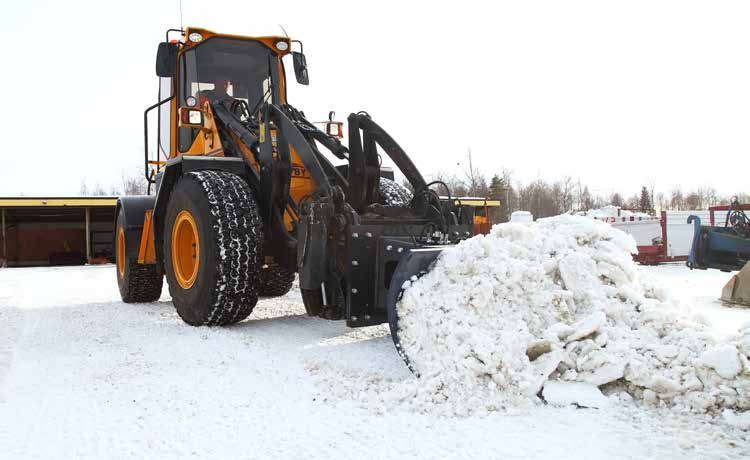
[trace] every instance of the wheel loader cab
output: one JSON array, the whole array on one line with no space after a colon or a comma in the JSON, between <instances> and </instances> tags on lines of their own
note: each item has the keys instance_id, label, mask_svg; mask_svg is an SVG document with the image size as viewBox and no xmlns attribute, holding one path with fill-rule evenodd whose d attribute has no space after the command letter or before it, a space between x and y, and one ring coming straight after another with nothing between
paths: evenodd
<instances>
[{"instance_id":1,"label":"wheel loader cab","mask_svg":"<svg viewBox=\"0 0 750 460\"><path fill-rule=\"evenodd\" d=\"M177 113L184 107L195 107L204 112L208 110L206 103L222 102L228 105L240 101L244 107L234 105L243 121L258 115L263 103L268 102L278 104L285 100L281 52L269 47L267 42L250 39L231 38L213 35L202 39L197 43L188 42L178 54L175 78L177 92L174 104L178 107ZM181 119L174 119L170 126L176 130L169 158L182 154L200 154L215 155L223 153L217 142L207 150L202 145L195 145L200 131L193 127L180 127ZM226 89L216 86L226 82ZM289 44L282 40L274 42Z\"/></svg>"}]
</instances>

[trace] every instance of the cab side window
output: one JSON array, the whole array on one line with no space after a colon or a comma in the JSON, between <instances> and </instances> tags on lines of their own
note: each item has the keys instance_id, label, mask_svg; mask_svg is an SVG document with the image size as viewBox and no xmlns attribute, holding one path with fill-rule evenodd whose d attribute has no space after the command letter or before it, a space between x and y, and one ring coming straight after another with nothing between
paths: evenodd
<instances>
[{"instance_id":1,"label":"cab side window","mask_svg":"<svg viewBox=\"0 0 750 460\"><path fill-rule=\"evenodd\" d=\"M191 50L183 54L179 62L182 77L180 84L180 89L179 93L178 106L186 106L186 98L194 95L193 87L197 79L197 68L195 54L195 50ZM179 128L179 133L178 146L180 152L185 152L189 150L193 143L198 133L198 129L192 128Z\"/></svg>"},{"instance_id":2,"label":"cab side window","mask_svg":"<svg viewBox=\"0 0 750 460\"><path fill-rule=\"evenodd\" d=\"M158 154L159 158L168 159L171 151L171 116L171 102L167 102L159 106L159 114L158 116L159 124L158 128L159 132L159 150ZM172 95L172 78L166 77L160 78L159 95L159 101L164 100Z\"/></svg>"}]
</instances>

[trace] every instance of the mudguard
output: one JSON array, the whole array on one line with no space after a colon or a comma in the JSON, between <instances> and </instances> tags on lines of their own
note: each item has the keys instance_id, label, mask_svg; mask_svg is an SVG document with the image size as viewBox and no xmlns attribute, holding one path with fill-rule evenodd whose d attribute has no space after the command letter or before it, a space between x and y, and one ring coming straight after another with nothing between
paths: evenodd
<instances>
[{"instance_id":1,"label":"mudguard","mask_svg":"<svg viewBox=\"0 0 750 460\"><path fill-rule=\"evenodd\" d=\"M118 215L119 217L121 210L124 216L125 238L126 242L133 242L136 244L126 244L125 247L127 258L137 258L143 225L146 211L154 208L155 196L144 196L127 196L119 197L116 207L115 220L113 224L114 229L113 234L117 234L116 228Z\"/></svg>"},{"instance_id":2,"label":"mudguard","mask_svg":"<svg viewBox=\"0 0 750 460\"><path fill-rule=\"evenodd\" d=\"M216 157L181 155L167 161L157 187L156 196L152 198L156 201L152 204L153 212L154 235L157 264L161 266L163 262L163 231L167 205L173 188L182 174L192 171L209 170L216 170L229 172L244 177L248 168L241 158L227 157Z\"/></svg>"},{"instance_id":3,"label":"mudguard","mask_svg":"<svg viewBox=\"0 0 750 460\"><path fill-rule=\"evenodd\" d=\"M432 267L443 250L453 246L441 246L439 247L429 247L413 249L409 250L400 260L393 274L386 300L386 306L389 326L392 338L397 351L408 367L415 375L419 375L417 371L412 365L400 342L399 333L397 304L401 298L404 284L408 281L414 281L428 272Z\"/></svg>"}]
</instances>

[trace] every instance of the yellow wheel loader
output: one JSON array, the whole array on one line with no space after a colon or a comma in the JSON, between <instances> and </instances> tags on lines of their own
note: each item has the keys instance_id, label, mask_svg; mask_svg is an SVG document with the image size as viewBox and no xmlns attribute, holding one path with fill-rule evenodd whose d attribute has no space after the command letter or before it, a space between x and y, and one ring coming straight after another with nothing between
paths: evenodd
<instances>
[{"instance_id":1,"label":"yellow wheel loader","mask_svg":"<svg viewBox=\"0 0 750 460\"><path fill-rule=\"evenodd\" d=\"M301 42L280 36L250 37L221 34L198 28L170 29L157 51L156 72L159 79L159 100L144 112L145 174L150 186L148 196L124 196L118 200L115 239L118 285L124 302L150 302L159 299L165 275L176 311L190 325L227 325L243 320L252 312L259 296L278 296L287 293L296 273L307 314L330 319L344 319L351 328L388 322L398 348L398 320L395 307L403 282L426 271L442 249L473 235L473 208L440 199L403 150L366 112L353 113L347 118L348 146L342 145L342 123L329 120L321 131L287 100L286 57L291 59L297 83L308 85L308 69ZM382 155L388 155L410 184L414 193L394 182L381 165ZM149 155L149 112L159 113L155 155Z\"/></svg>"}]
</instances>

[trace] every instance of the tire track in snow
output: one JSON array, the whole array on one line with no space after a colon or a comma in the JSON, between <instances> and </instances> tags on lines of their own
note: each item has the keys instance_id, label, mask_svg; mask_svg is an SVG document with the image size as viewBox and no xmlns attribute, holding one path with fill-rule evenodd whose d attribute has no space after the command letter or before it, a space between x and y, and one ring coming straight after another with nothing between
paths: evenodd
<instances>
[{"instance_id":1,"label":"tire track in snow","mask_svg":"<svg viewBox=\"0 0 750 460\"><path fill-rule=\"evenodd\" d=\"M6 401L6 379L12 368L17 340L18 340L20 323L22 314L20 310L14 307L7 306L0 303L0 323L2 326L2 334L0 334L0 402Z\"/></svg>"}]
</instances>

